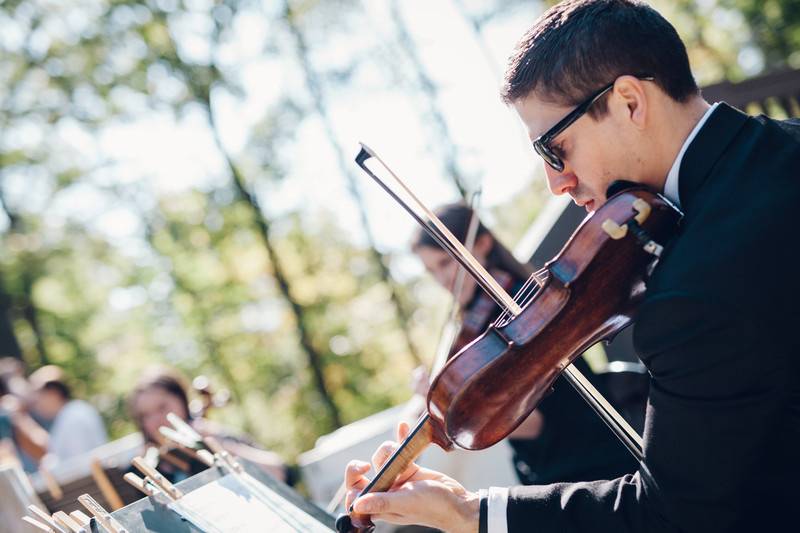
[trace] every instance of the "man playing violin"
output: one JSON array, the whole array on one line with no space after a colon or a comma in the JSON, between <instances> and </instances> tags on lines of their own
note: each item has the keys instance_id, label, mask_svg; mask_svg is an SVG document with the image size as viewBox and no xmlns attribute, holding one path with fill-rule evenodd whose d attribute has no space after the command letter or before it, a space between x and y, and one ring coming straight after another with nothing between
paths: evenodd
<instances>
[{"instance_id":1,"label":"man playing violin","mask_svg":"<svg viewBox=\"0 0 800 533\"><path fill-rule=\"evenodd\" d=\"M656 189L683 210L684 217L677 236L666 247L649 281L634 329L635 345L652 378L644 436L644 458L637 471L617 479L471 492L443 474L411 465L388 493L372 493L356 500L353 511L396 523L418 523L453 532L491 532L787 531L800 529L800 521L792 511L800 470L800 345L793 332L800 319L795 302L799 295L794 212L800 201L800 122L750 117L724 103L710 105L702 97L690 71L686 50L674 28L652 8L635 0L569 0L549 9L524 36L510 59L502 96L519 114L544 165L551 192L568 195L590 212L604 204L608 187L618 179ZM346 470L349 504L366 484L367 463L353 461ZM388 443L375 452L373 463L383 464L393 449ZM401 425L398 437L403 438L408 428Z\"/></svg>"}]
</instances>

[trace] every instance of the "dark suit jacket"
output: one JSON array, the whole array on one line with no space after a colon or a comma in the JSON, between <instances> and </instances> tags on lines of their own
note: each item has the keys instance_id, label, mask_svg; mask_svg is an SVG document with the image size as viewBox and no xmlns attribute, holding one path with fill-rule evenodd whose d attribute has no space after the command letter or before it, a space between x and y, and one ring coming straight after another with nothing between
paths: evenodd
<instances>
[{"instance_id":1,"label":"dark suit jacket","mask_svg":"<svg viewBox=\"0 0 800 533\"><path fill-rule=\"evenodd\" d=\"M515 468L522 484L529 485L541 485L561 481L576 481L614 478L634 470L638 463L615 436L565 379L559 378L554 385L553 392L544 398L538 407L544 419L543 431L536 439L508 439L514 452ZM593 374L590 368L583 358L579 357L574 364L607 398L609 392L597 375Z\"/></svg>"},{"instance_id":2,"label":"dark suit jacket","mask_svg":"<svg viewBox=\"0 0 800 533\"><path fill-rule=\"evenodd\" d=\"M751 117L720 103L689 147L680 166L680 199L685 216L676 239L667 248L651 279L633 332L636 349L651 373L651 388L644 434L645 460L636 473L614 480L511 489L507 513L510 532L662 532L800 531L800 302L800 237L800 123Z\"/></svg>"}]
</instances>

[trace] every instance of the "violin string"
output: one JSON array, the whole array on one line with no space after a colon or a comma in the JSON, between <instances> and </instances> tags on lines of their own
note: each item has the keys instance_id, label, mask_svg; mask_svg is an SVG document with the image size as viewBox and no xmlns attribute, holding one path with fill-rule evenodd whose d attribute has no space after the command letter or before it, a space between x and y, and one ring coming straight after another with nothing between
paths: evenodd
<instances>
[{"instance_id":1,"label":"violin string","mask_svg":"<svg viewBox=\"0 0 800 533\"><path fill-rule=\"evenodd\" d=\"M523 308L533 297L544 284L549 274L548 268L543 268L531 274L531 275L515 295L514 300ZM501 323L510 315L508 309L504 309L496 321L497 325Z\"/></svg>"},{"instance_id":2,"label":"violin string","mask_svg":"<svg viewBox=\"0 0 800 533\"><path fill-rule=\"evenodd\" d=\"M543 268L533 274L534 279L535 283L532 290L529 293L526 299L520 302L521 306L527 305L539 291L543 287L549 276L549 270Z\"/></svg>"},{"instance_id":3,"label":"violin string","mask_svg":"<svg viewBox=\"0 0 800 533\"><path fill-rule=\"evenodd\" d=\"M522 286L517 292L514 296L514 301L519 302L526 297L526 293L531 286L534 279L533 273L525 282ZM500 324L507 319L510 315L509 309L505 308L498 317L495 322L496 324Z\"/></svg>"},{"instance_id":4,"label":"violin string","mask_svg":"<svg viewBox=\"0 0 800 533\"><path fill-rule=\"evenodd\" d=\"M521 297L522 293L524 293L530 285L531 281L531 277L529 277L517 292L514 296L514 300L517 301L517 298ZM502 323L508 316L510 314L507 308L504 308L500 314L495 321L496 324Z\"/></svg>"},{"instance_id":5,"label":"violin string","mask_svg":"<svg viewBox=\"0 0 800 533\"><path fill-rule=\"evenodd\" d=\"M526 282L514 297L515 301L519 303L525 301L537 285L538 281L535 274L531 274Z\"/></svg>"},{"instance_id":6,"label":"violin string","mask_svg":"<svg viewBox=\"0 0 800 533\"><path fill-rule=\"evenodd\" d=\"M526 306L538 292L548 278L549 272L546 268L543 268L533 273L515 296L515 300L522 307ZM497 322L499 323L507 318L510 314L506 309L498 320Z\"/></svg>"}]
</instances>

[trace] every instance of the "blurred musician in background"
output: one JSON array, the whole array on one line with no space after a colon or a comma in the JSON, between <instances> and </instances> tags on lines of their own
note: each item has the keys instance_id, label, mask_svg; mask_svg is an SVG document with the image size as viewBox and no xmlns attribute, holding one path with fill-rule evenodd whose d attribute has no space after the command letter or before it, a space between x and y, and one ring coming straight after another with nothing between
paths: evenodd
<instances>
[{"instance_id":1,"label":"blurred musician in background","mask_svg":"<svg viewBox=\"0 0 800 533\"><path fill-rule=\"evenodd\" d=\"M594 479L612 479L636 468L636 462L604 424L565 381L559 377L553 391L515 432L511 434L509 441L514 451L514 466L521 483L528 485ZM515 295L534 272L531 267L516 260L511 253L482 223L478 223L471 252L476 258L510 295ZM451 356L481 334L500 315L500 308L488 294L478 288L474 278L466 275L459 295L454 295L461 312L461 329L451 350ZM459 266L426 231L419 230L412 243L412 249L439 284L452 292ZM451 204L439 208L436 214L459 241L465 244L474 210L463 204ZM605 394L603 384L591 370L582 357L573 363ZM417 393L426 395L429 381L427 374L417 373Z\"/></svg>"},{"instance_id":2,"label":"blurred musician in background","mask_svg":"<svg viewBox=\"0 0 800 533\"><path fill-rule=\"evenodd\" d=\"M44 366L34 372L26 380L20 363L4 359L0 376L0 418L5 419L6 431L10 430L11 436L26 471L35 471L39 462L50 466L85 453L105 443L107 439L104 424L97 410L87 402L74 398L61 368L53 365Z\"/></svg>"},{"instance_id":3,"label":"blurred musician in background","mask_svg":"<svg viewBox=\"0 0 800 533\"><path fill-rule=\"evenodd\" d=\"M74 398L62 369L54 365L48 365L38 369L28 377L31 388L31 410L48 428L47 456L44 460L51 465L85 453L107 442L107 436L104 423L97 409L86 401Z\"/></svg>"},{"instance_id":4,"label":"blurred musician in background","mask_svg":"<svg viewBox=\"0 0 800 533\"><path fill-rule=\"evenodd\" d=\"M173 371L165 369L156 369L144 374L128 397L129 410L133 419L144 438L146 446L159 448L166 442L159 432L159 427L163 426L170 427L167 416L171 411L188 423L201 435L214 437L219 440L223 447L234 455L256 464L278 480L291 484L295 481L294 471L288 467L276 453L260 449L248 438L234 434L217 424L205 418L193 417L189 407L190 403L188 389L181 376ZM174 462L160 461L156 468L172 482L180 481L205 469L205 465L195 460L187 461L188 468L184 470L178 467Z\"/></svg>"},{"instance_id":5,"label":"blurred musician in background","mask_svg":"<svg viewBox=\"0 0 800 533\"><path fill-rule=\"evenodd\" d=\"M25 376L23 363L18 359L10 357L0 358L0 439L6 442L6 448L14 454L21 463L26 472L36 472L38 460L47 452L47 431L29 415L25 406L27 397L29 393L29 385ZM7 445L10 440L11 446Z\"/></svg>"}]
</instances>

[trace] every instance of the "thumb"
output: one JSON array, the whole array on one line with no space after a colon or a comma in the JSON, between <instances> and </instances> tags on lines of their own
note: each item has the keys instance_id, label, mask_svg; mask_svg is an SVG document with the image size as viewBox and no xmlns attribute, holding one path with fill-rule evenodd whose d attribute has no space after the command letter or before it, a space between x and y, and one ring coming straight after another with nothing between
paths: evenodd
<instances>
[{"instance_id":1,"label":"thumb","mask_svg":"<svg viewBox=\"0 0 800 533\"><path fill-rule=\"evenodd\" d=\"M392 498L383 493L369 493L357 499L353 505L353 511L360 514L380 514L390 512L391 499Z\"/></svg>"}]
</instances>

